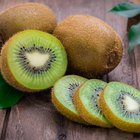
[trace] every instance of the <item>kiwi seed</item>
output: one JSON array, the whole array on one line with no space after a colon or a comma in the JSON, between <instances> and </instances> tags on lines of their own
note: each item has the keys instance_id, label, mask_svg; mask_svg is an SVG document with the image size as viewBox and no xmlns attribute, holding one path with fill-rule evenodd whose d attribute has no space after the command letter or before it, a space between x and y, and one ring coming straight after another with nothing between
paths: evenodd
<instances>
[{"instance_id":1,"label":"kiwi seed","mask_svg":"<svg viewBox=\"0 0 140 140\"><path fill-rule=\"evenodd\" d=\"M47 32L52 33L57 24L55 15L54 14L52 10L47 6L42 4L36 3L23 3L25 4L20 4L12 7L4 11L0 14L0 41L1 39L3 43L4 42L10 37L16 33L27 29L35 29Z\"/></svg>"},{"instance_id":2,"label":"kiwi seed","mask_svg":"<svg viewBox=\"0 0 140 140\"><path fill-rule=\"evenodd\" d=\"M68 64L69 73L73 73L81 75L85 77L91 78L99 76L107 73L114 69L119 63L122 57L123 48L122 47L122 42L118 34L107 24L101 20L95 17L89 16L79 15L75 15L67 18L56 27L54 31L54 35L60 40L66 49L66 51L68 55L68 60L69 66Z\"/></svg>"},{"instance_id":3,"label":"kiwi seed","mask_svg":"<svg viewBox=\"0 0 140 140\"><path fill-rule=\"evenodd\" d=\"M124 131L131 132L140 132L140 91L139 91L133 87L130 86L126 84L118 82L110 82L105 88L103 93L101 93L99 101L100 106L104 114L113 125L120 129Z\"/></svg>"},{"instance_id":4,"label":"kiwi seed","mask_svg":"<svg viewBox=\"0 0 140 140\"><path fill-rule=\"evenodd\" d=\"M1 70L2 74L7 82L14 87L22 91L30 92L34 92L44 90L51 87L58 79L64 75L67 67L67 58L65 50L60 41L56 38L48 33L36 30L26 30L21 32L20 32L11 37L2 48L1 57Z\"/></svg>"},{"instance_id":5,"label":"kiwi seed","mask_svg":"<svg viewBox=\"0 0 140 140\"><path fill-rule=\"evenodd\" d=\"M60 79L56 82L52 91L52 101L54 105L60 113L61 113L69 119L73 121L86 124L86 122L81 118L74 105L72 100L73 96L80 85L82 85L87 79L84 78L79 76L73 75L67 75L69 76L64 76L64 77Z\"/></svg>"},{"instance_id":6,"label":"kiwi seed","mask_svg":"<svg viewBox=\"0 0 140 140\"><path fill-rule=\"evenodd\" d=\"M77 110L82 118L87 122L90 124L103 127L111 128L112 126L110 122L106 119L101 110L98 104L98 102L100 94L103 90L107 84L107 83L100 80L95 79L91 79L91 80L86 81L76 92L74 95L73 100Z\"/></svg>"}]
</instances>

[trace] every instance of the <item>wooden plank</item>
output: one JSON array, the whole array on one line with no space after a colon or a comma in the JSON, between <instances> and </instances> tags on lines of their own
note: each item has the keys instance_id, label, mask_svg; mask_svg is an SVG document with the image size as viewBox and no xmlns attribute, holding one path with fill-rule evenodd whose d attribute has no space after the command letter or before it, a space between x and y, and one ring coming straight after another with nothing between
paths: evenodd
<instances>
[{"instance_id":1,"label":"wooden plank","mask_svg":"<svg viewBox=\"0 0 140 140\"><path fill-rule=\"evenodd\" d=\"M61 118L57 115L56 111L52 105L50 101L49 93L44 94L46 95L42 94L43 95L38 94L34 96L29 96L27 97L19 103L19 104L12 108L8 125L6 132L5 139L10 140L29 140L44 140L46 139L53 140L57 138L57 124L56 126L58 120L56 119Z\"/></svg>"},{"instance_id":2,"label":"wooden plank","mask_svg":"<svg viewBox=\"0 0 140 140\"><path fill-rule=\"evenodd\" d=\"M140 4L140 0L130 0L130 2L137 3L135 4Z\"/></svg>"},{"instance_id":3,"label":"wooden plank","mask_svg":"<svg viewBox=\"0 0 140 140\"><path fill-rule=\"evenodd\" d=\"M5 130L7 126L7 123L9 118L9 114L7 111L7 113L8 114L6 118L6 114L6 110L0 110L0 140L2 138Z\"/></svg>"}]
</instances>

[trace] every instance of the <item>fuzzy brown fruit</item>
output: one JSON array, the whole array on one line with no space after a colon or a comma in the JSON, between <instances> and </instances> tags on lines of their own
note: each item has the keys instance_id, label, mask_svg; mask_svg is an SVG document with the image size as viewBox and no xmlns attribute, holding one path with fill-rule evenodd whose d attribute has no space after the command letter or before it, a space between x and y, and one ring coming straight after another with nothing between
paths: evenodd
<instances>
[{"instance_id":1,"label":"fuzzy brown fruit","mask_svg":"<svg viewBox=\"0 0 140 140\"><path fill-rule=\"evenodd\" d=\"M14 34L20 31L28 29L36 29L51 33L52 33L54 29L56 26L56 18L52 10L47 6L42 4L34 3L26 3L24 4L20 4L10 8L4 11L0 14L0 37L2 41L3 42L4 42L10 37Z\"/></svg>"},{"instance_id":2,"label":"fuzzy brown fruit","mask_svg":"<svg viewBox=\"0 0 140 140\"><path fill-rule=\"evenodd\" d=\"M113 28L101 20L95 17L90 16L78 15L74 15L76 16L71 16L67 18L62 22L58 25L54 31L54 35L60 40L66 49L68 56L69 65L69 69L71 73L77 74L90 78L99 76L107 73L114 69L119 63L122 57L123 47L122 49L122 44L121 40L119 36L113 29Z\"/></svg>"}]
</instances>

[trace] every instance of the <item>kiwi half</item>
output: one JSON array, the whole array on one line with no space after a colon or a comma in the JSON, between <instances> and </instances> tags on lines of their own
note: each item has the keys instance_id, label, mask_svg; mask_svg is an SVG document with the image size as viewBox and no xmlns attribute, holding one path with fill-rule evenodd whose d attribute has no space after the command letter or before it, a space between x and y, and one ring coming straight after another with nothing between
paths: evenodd
<instances>
[{"instance_id":1,"label":"kiwi half","mask_svg":"<svg viewBox=\"0 0 140 140\"><path fill-rule=\"evenodd\" d=\"M111 128L112 126L110 122L106 119L101 110L98 104L99 96L100 94L103 90L107 84L107 83L100 80L95 79L91 79L91 80L86 81L76 92L74 95L73 100L77 110L82 118L87 122L90 124L103 127Z\"/></svg>"},{"instance_id":2,"label":"kiwi half","mask_svg":"<svg viewBox=\"0 0 140 140\"><path fill-rule=\"evenodd\" d=\"M41 30L47 32L52 33L57 24L55 15L54 14L52 10L47 6L42 4L36 3L25 3L23 4L19 4L8 9L4 11L0 14L0 40L2 40L4 42L10 37L14 34L18 32L18 31L22 31L28 29L34 29Z\"/></svg>"},{"instance_id":3,"label":"kiwi half","mask_svg":"<svg viewBox=\"0 0 140 140\"><path fill-rule=\"evenodd\" d=\"M64 75L67 67L67 58L65 50L61 43L58 39L51 35L47 33L41 31L35 30L27 30L18 33L9 39L6 43L2 48L1 57L1 71L4 78L9 84L18 89L24 91L30 92L34 92L44 90L50 87L60 78Z\"/></svg>"},{"instance_id":4,"label":"kiwi half","mask_svg":"<svg viewBox=\"0 0 140 140\"><path fill-rule=\"evenodd\" d=\"M67 75L69 76L65 76L56 82L52 91L52 101L54 105L60 113L61 113L69 119L76 122L83 123L85 124L86 122L81 118L74 105L72 100L73 96L80 85L82 85L87 79L84 78L79 76L73 75Z\"/></svg>"},{"instance_id":5,"label":"kiwi half","mask_svg":"<svg viewBox=\"0 0 140 140\"><path fill-rule=\"evenodd\" d=\"M60 40L66 49L66 51L68 55L68 73L72 73L84 76L90 78L102 76L102 75L107 73L114 69L119 63L122 57L123 52L122 43L122 42L119 36L113 29L113 28L103 21L95 17L91 16L78 15L74 15L67 18L63 21L56 27L54 31L54 35Z\"/></svg>"},{"instance_id":6,"label":"kiwi half","mask_svg":"<svg viewBox=\"0 0 140 140\"><path fill-rule=\"evenodd\" d=\"M126 84L118 82L110 82L106 87L104 90L105 91L101 93L99 101L100 106L104 114L110 121L113 125L122 130L129 132L140 132L140 91Z\"/></svg>"}]
</instances>

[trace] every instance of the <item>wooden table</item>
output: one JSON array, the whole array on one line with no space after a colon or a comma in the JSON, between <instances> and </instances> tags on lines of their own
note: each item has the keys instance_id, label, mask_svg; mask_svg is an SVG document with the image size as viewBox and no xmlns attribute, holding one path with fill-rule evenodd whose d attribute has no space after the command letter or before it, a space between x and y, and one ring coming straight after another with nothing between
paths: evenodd
<instances>
[{"instance_id":1,"label":"wooden table","mask_svg":"<svg viewBox=\"0 0 140 140\"><path fill-rule=\"evenodd\" d=\"M27 96L21 100L21 102L15 106L9 109L4 110L0 110L0 136L1 140L62 140L140 140L140 134L125 133L117 129L106 129L93 126L84 126L70 121L58 113L55 109L51 102L50 97L50 92L33 95ZM69 15L76 14L87 14L96 16L100 18L108 23L119 33L123 40L124 44L124 53L123 58L119 66L113 71L104 77L108 81L120 81L125 82L134 86L135 87L140 89L140 49L138 46L130 57L127 52L128 46L127 34L126 29L127 23L127 19L107 12L107 11L120 2L124 2L126 0L29 0L32 2L34 1L47 4L55 11L57 17L59 22L60 21ZM0 0L0 9L1 11L12 5L14 5L23 2L28 2L28 0Z\"/></svg>"}]
</instances>

